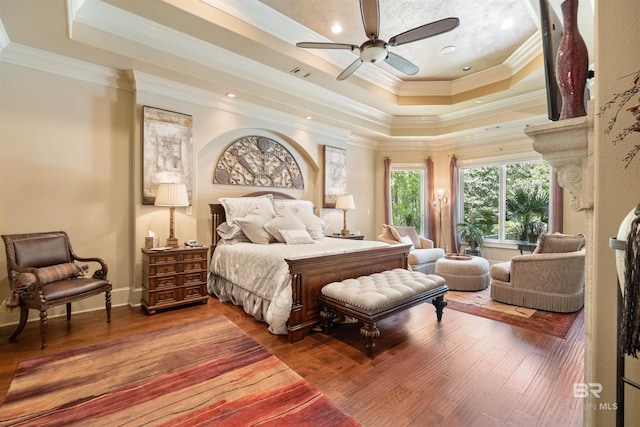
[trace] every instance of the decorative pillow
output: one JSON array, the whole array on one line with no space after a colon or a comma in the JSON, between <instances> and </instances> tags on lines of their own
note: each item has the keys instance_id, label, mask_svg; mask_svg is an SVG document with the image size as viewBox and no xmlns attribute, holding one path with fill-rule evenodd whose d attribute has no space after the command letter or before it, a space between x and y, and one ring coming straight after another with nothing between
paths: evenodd
<instances>
[{"instance_id":1,"label":"decorative pillow","mask_svg":"<svg viewBox=\"0 0 640 427\"><path fill-rule=\"evenodd\" d=\"M401 237L398 232L394 228L392 225L383 224L383 232L382 234L384 238L390 240L394 240L398 242L400 242Z\"/></svg>"},{"instance_id":2,"label":"decorative pillow","mask_svg":"<svg viewBox=\"0 0 640 427\"><path fill-rule=\"evenodd\" d=\"M402 236L400 242L401 243L405 244L409 244L411 245L410 250L413 250L415 247L410 237L408 236Z\"/></svg>"},{"instance_id":3,"label":"decorative pillow","mask_svg":"<svg viewBox=\"0 0 640 427\"><path fill-rule=\"evenodd\" d=\"M37 269L42 281L42 285L56 281L82 276L82 271L75 263L69 262L71 263L64 263L51 266L43 267ZM36 278L34 273L19 273L16 277L14 290L18 290L23 289L31 285L36 283Z\"/></svg>"},{"instance_id":4,"label":"decorative pillow","mask_svg":"<svg viewBox=\"0 0 640 427\"><path fill-rule=\"evenodd\" d=\"M421 243L418 235L415 229L415 227L411 226L397 226L395 225L391 227L396 230L400 237L404 236L408 236L412 241L415 248L421 248Z\"/></svg>"},{"instance_id":5,"label":"decorative pillow","mask_svg":"<svg viewBox=\"0 0 640 427\"><path fill-rule=\"evenodd\" d=\"M328 225L326 222L314 214L312 211L305 208L301 208L295 214L297 218L303 222L306 226L306 230L313 240L318 240L324 238L324 232Z\"/></svg>"},{"instance_id":6,"label":"decorative pillow","mask_svg":"<svg viewBox=\"0 0 640 427\"><path fill-rule=\"evenodd\" d=\"M254 210L254 212L244 217L234 219L235 223L242 229L242 231L252 243L263 244L270 244L273 240L272 235L265 230L264 225L267 221L271 220L274 216L271 210L264 209L263 207L259 207Z\"/></svg>"},{"instance_id":7,"label":"decorative pillow","mask_svg":"<svg viewBox=\"0 0 640 427\"><path fill-rule=\"evenodd\" d=\"M307 200L289 199L273 199L273 206L276 214L278 214L283 208L287 208L295 213L299 212L301 210L307 210L313 214L313 203Z\"/></svg>"},{"instance_id":8,"label":"decorative pillow","mask_svg":"<svg viewBox=\"0 0 640 427\"><path fill-rule=\"evenodd\" d=\"M291 229L292 230L282 229L280 232L284 239L287 245L304 244L313 244L314 240L309 233L305 230Z\"/></svg>"},{"instance_id":9,"label":"decorative pillow","mask_svg":"<svg viewBox=\"0 0 640 427\"><path fill-rule=\"evenodd\" d=\"M233 239L243 234L241 229L239 225L234 224L232 225L227 222L224 222L217 227L218 235L223 239L227 240L229 239Z\"/></svg>"},{"instance_id":10,"label":"decorative pillow","mask_svg":"<svg viewBox=\"0 0 640 427\"><path fill-rule=\"evenodd\" d=\"M286 242L280 230L306 230L306 225L299 219L287 208L281 210L279 214L269 221L264 224L264 228L279 242Z\"/></svg>"},{"instance_id":11,"label":"decorative pillow","mask_svg":"<svg viewBox=\"0 0 640 427\"><path fill-rule=\"evenodd\" d=\"M218 199L225 209L226 221L229 225L233 226L236 218L242 218L254 212L254 211L258 206L271 211L274 216L275 212L273 209L273 198L271 194L267 194L262 196L256 197L224 198Z\"/></svg>"},{"instance_id":12,"label":"decorative pillow","mask_svg":"<svg viewBox=\"0 0 640 427\"><path fill-rule=\"evenodd\" d=\"M534 252L535 253L561 253L578 251L584 246L585 238L583 234L581 233L574 235L568 235L560 233L554 233L552 234L547 233L540 235L538 246Z\"/></svg>"}]
</instances>

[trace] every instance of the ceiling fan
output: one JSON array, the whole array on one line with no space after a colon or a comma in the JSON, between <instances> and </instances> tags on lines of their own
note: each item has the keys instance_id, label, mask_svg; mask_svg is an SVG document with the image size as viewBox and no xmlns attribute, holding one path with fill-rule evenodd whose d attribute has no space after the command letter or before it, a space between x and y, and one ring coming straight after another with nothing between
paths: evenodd
<instances>
[{"instance_id":1,"label":"ceiling fan","mask_svg":"<svg viewBox=\"0 0 640 427\"><path fill-rule=\"evenodd\" d=\"M397 46L413 42L451 31L459 26L459 19L452 17L432 22L412 29L394 36L387 42L378 38L379 34L379 0L360 0L361 14L365 32L369 39L359 46L350 44L317 42L298 42L296 47L316 49L347 49L352 51L359 50L359 57L338 75L337 80L343 80L347 78L357 70L363 62L375 63L383 60L396 69L408 75L414 75L419 71L419 67L401 56L389 51L388 46Z\"/></svg>"}]
</instances>

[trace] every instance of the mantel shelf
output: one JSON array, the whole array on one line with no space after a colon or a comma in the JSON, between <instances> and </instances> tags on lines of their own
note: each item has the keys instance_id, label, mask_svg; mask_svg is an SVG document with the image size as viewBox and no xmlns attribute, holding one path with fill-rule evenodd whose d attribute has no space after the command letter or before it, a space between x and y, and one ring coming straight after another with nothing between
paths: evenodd
<instances>
[{"instance_id":1,"label":"mantel shelf","mask_svg":"<svg viewBox=\"0 0 640 427\"><path fill-rule=\"evenodd\" d=\"M560 186L569 191L572 197L571 206L576 211L581 211L587 209L593 209L593 164L592 160L593 154L592 144L593 138L593 114L590 102L587 116L578 117L540 124L527 126L524 133L534 140L533 149L542 154L544 160L550 163L557 175Z\"/></svg>"}]
</instances>

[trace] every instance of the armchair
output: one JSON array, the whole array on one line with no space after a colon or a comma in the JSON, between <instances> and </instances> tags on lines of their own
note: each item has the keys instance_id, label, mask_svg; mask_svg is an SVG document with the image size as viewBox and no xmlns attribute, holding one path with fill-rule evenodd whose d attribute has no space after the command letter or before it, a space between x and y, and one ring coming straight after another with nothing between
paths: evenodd
<instances>
[{"instance_id":1,"label":"armchair","mask_svg":"<svg viewBox=\"0 0 640 427\"><path fill-rule=\"evenodd\" d=\"M7 309L20 307L20 320L17 328L9 340L15 341L24 328L28 319L29 309L40 310L40 330L43 349L47 347L47 311L49 307L65 304L67 320L71 319L71 302L105 292L107 322L111 321L111 285L107 278L108 266L99 258L85 258L77 256L73 251L67 234L62 231L23 234L2 235L6 251L8 277L11 293L3 303ZM100 267L91 278L84 277L81 269L74 261L99 263Z\"/></svg>"},{"instance_id":2,"label":"armchair","mask_svg":"<svg viewBox=\"0 0 640 427\"><path fill-rule=\"evenodd\" d=\"M408 263L413 271L418 271L427 274L434 274L436 261L445 256L444 250L440 248L434 248L433 241L418 235L414 227L410 226L396 226L383 224L383 232L378 236L378 240L391 244L405 243L413 245L408 256Z\"/></svg>"},{"instance_id":3,"label":"armchair","mask_svg":"<svg viewBox=\"0 0 640 427\"><path fill-rule=\"evenodd\" d=\"M490 292L492 299L503 303L555 312L574 312L580 310L584 305L585 261L584 237L580 235L573 236L557 234L542 234L538 247L533 254L515 256L510 261L495 264L490 268L491 284Z\"/></svg>"}]
</instances>

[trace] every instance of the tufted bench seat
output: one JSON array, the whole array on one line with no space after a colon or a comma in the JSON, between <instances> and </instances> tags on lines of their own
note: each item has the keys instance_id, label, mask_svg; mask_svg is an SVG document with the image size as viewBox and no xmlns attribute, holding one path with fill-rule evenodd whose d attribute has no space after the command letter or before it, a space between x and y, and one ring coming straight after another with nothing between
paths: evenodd
<instances>
[{"instance_id":1,"label":"tufted bench seat","mask_svg":"<svg viewBox=\"0 0 640 427\"><path fill-rule=\"evenodd\" d=\"M381 334L376 325L377 321L401 311L430 300L436 308L437 321L441 321L443 310L447 304L443 297L449 289L442 277L398 268L352 279L329 283L322 288L319 301L322 306L321 317L323 331L328 334L332 326L332 321L336 316L336 311L355 318L363 322L360 332L364 339L365 352L367 356L371 356L375 345L375 340Z\"/></svg>"}]
</instances>

